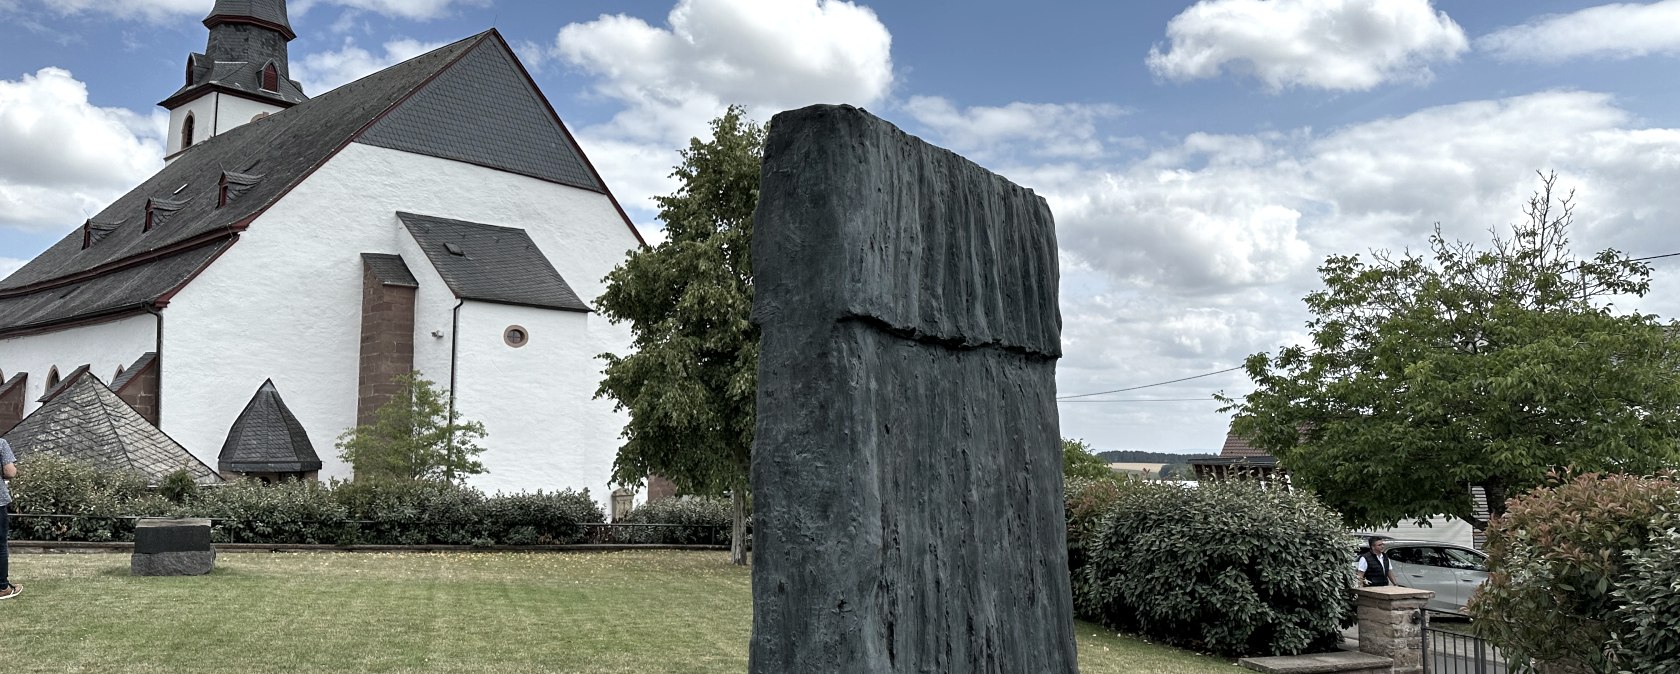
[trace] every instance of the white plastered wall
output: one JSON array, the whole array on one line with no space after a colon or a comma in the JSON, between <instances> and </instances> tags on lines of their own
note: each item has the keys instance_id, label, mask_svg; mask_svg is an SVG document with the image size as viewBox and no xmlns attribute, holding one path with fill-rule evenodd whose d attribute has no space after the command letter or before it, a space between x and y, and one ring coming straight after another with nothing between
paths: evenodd
<instances>
[{"instance_id":1,"label":"white plastered wall","mask_svg":"<svg viewBox=\"0 0 1680 674\"><path fill-rule=\"evenodd\" d=\"M417 293L415 363L428 378L447 386L451 308L456 304L394 216L400 210L526 230L586 304L603 292L602 278L638 243L606 195L467 164L353 143L254 222L235 245L175 297L166 314L163 387L165 431L212 466L229 427L264 379L272 378L324 462L322 477L349 477L349 468L337 459L336 437L355 423L362 298L362 252L401 254L422 285ZM541 390L543 396L497 399L475 388L463 410L481 420L502 406L524 407L522 416L496 421L484 460L498 472L475 483L492 490L586 488L606 507L605 475L591 466L610 465L625 420L605 401L592 401L567 414L577 426L570 439L589 460L575 462L578 469L526 470L537 465L559 466L535 450L496 448L550 446L555 421L542 411L570 404L582 390L593 396L601 364L592 357L602 351L627 352L631 343L627 326L613 326L597 316L566 322L551 310L508 307L521 321L543 325L542 333L584 330L559 343L573 344L572 368L530 370L514 385L521 391ZM496 345L505 325L495 325ZM465 381L479 373L459 373Z\"/></svg>"},{"instance_id":2,"label":"white plastered wall","mask_svg":"<svg viewBox=\"0 0 1680 674\"><path fill-rule=\"evenodd\" d=\"M66 376L83 364L90 364L90 372L109 385L118 366L126 368L147 352L156 350L156 318L150 314L141 314L107 322L81 326L45 333L0 339L0 372L7 380L19 372L29 372L26 393L25 414L33 412L40 404L36 402L44 393L49 372L55 365L60 376Z\"/></svg>"},{"instance_id":3,"label":"white plastered wall","mask_svg":"<svg viewBox=\"0 0 1680 674\"><path fill-rule=\"evenodd\" d=\"M183 124L189 112L194 116L194 144L250 122L260 113L272 114L284 109L278 106L218 92L211 92L171 110L167 148L167 154L172 155L182 150L182 136ZM238 170L239 167L223 167L229 170Z\"/></svg>"}]
</instances>

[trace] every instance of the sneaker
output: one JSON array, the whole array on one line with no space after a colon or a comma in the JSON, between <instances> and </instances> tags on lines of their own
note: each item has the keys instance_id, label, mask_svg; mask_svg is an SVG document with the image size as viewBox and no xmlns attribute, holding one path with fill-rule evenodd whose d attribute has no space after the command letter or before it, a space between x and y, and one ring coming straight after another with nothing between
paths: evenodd
<instances>
[{"instance_id":1,"label":"sneaker","mask_svg":"<svg viewBox=\"0 0 1680 674\"><path fill-rule=\"evenodd\" d=\"M23 590L22 586L14 584L9 587L4 589L0 589L0 600L4 600L14 598L21 594Z\"/></svg>"}]
</instances>

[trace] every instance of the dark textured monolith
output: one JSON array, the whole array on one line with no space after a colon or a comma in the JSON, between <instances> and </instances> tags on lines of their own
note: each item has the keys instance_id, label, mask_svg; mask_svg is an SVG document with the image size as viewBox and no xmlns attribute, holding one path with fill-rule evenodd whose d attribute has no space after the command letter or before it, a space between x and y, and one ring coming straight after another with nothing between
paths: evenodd
<instances>
[{"instance_id":1,"label":"dark textured monolith","mask_svg":"<svg viewBox=\"0 0 1680 674\"><path fill-rule=\"evenodd\" d=\"M754 494L754 623L750 669L754 674L903 672L1063 674L1077 671L1064 534L1061 461L1054 375L1060 353L1057 256L1052 216L1043 199L951 152L930 145L861 110L847 106L816 106L778 114L770 125L753 240L755 320L762 328L752 482Z\"/></svg>"},{"instance_id":2,"label":"dark textured monolith","mask_svg":"<svg viewBox=\"0 0 1680 674\"><path fill-rule=\"evenodd\" d=\"M213 569L216 554L212 544L210 519L197 518L175 519L145 518L137 522L135 530L135 544L131 559L131 576L180 576L209 574Z\"/></svg>"}]
</instances>

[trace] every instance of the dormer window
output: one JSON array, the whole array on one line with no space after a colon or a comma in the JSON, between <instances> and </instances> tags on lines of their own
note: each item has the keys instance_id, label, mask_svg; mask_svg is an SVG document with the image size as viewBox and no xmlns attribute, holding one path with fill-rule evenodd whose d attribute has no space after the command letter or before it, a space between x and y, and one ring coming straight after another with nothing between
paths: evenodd
<instances>
[{"instance_id":1,"label":"dormer window","mask_svg":"<svg viewBox=\"0 0 1680 674\"><path fill-rule=\"evenodd\" d=\"M277 92L278 88L278 71L276 67L273 63L269 63L263 68L261 86L263 90L271 92Z\"/></svg>"},{"instance_id":2,"label":"dormer window","mask_svg":"<svg viewBox=\"0 0 1680 674\"><path fill-rule=\"evenodd\" d=\"M184 149L194 144L195 119L193 113L189 112L186 116L182 126L182 143L181 147Z\"/></svg>"},{"instance_id":3,"label":"dormer window","mask_svg":"<svg viewBox=\"0 0 1680 674\"><path fill-rule=\"evenodd\" d=\"M164 223L170 215L184 207L188 203L184 201L177 201L155 198L146 201L143 231L148 232Z\"/></svg>"},{"instance_id":4,"label":"dormer window","mask_svg":"<svg viewBox=\"0 0 1680 674\"><path fill-rule=\"evenodd\" d=\"M146 203L144 218L143 232L150 232L154 226L155 220L155 214L154 201L149 199Z\"/></svg>"},{"instance_id":5,"label":"dormer window","mask_svg":"<svg viewBox=\"0 0 1680 674\"><path fill-rule=\"evenodd\" d=\"M185 75L185 85L190 87L193 83L194 67L193 59L189 56L186 62Z\"/></svg>"},{"instance_id":6,"label":"dormer window","mask_svg":"<svg viewBox=\"0 0 1680 674\"><path fill-rule=\"evenodd\" d=\"M217 208L224 207L253 187L259 182L262 176L249 174L230 172L223 172L219 182Z\"/></svg>"},{"instance_id":7,"label":"dormer window","mask_svg":"<svg viewBox=\"0 0 1680 674\"><path fill-rule=\"evenodd\" d=\"M83 240L82 247L84 250L92 246L117 228L117 224L107 223L102 223L89 219L84 223L83 230Z\"/></svg>"}]
</instances>

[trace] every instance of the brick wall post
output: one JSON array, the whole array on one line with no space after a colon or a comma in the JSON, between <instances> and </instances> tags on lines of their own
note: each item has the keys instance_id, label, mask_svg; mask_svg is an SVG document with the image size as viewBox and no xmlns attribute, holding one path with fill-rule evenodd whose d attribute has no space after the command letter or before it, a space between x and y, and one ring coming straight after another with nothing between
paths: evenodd
<instances>
[{"instance_id":1,"label":"brick wall post","mask_svg":"<svg viewBox=\"0 0 1680 674\"><path fill-rule=\"evenodd\" d=\"M1360 652L1391 658L1394 662L1391 671L1395 674L1423 674L1423 625L1420 611L1433 596L1433 592L1394 586L1357 588L1357 608Z\"/></svg>"},{"instance_id":2,"label":"brick wall post","mask_svg":"<svg viewBox=\"0 0 1680 674\"><path fill-rule=\"evenodd\" d=\"M359 363L357 425L372 424L376 417L375 412L400 391L395 379L413 370L413 362L416 288L392 284L381 280L370 265L364 262L364 271L360 358Z\"/></svg>"}]
</instances>

